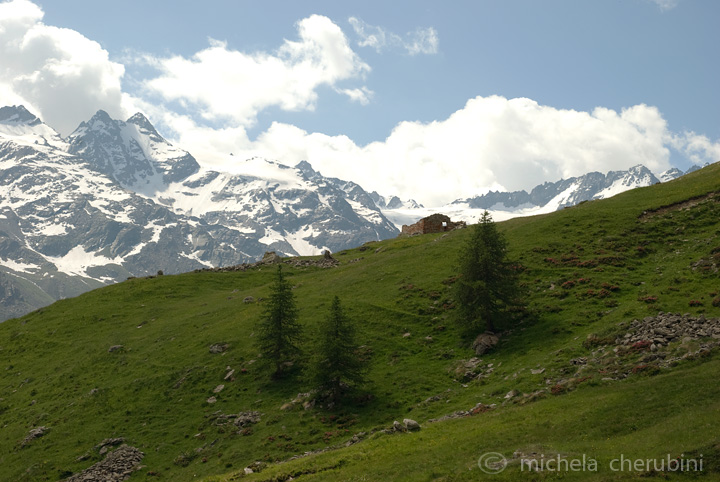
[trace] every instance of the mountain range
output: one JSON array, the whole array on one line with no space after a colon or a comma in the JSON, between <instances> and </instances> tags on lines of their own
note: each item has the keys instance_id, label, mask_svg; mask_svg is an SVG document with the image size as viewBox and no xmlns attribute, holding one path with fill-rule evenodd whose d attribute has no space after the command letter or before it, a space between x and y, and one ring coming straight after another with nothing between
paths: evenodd
<instances>
[{"instance_id":1,"label":"mountain range","mask_svg":"<svg viewBox=\"0 0 720 482\"><path fill-rule=\"evenodd\" d=\"M354 182L322 176L306 160L292 167L261 158L240 161L234 174L203 168L192 155L166 141L143 114L137 113L125 121L116 120L100 110L65 139L22 106L0 107L0 320L18 316L57 300L134 276L147 276L162 271L168 274L255 261L269 250L285 255L314 255L326 250L333 252L398 235L400 226L439 211L470 222L486 208L498 219L555 210L589 199L603 198L639 186L645 186L683 175L677 168L657 177L643 166L606 174L593 173L536 187L530 192L497 192L455 201L441 208L426 208L414 201L367 191Z\"/></svg>"}]
</instances>

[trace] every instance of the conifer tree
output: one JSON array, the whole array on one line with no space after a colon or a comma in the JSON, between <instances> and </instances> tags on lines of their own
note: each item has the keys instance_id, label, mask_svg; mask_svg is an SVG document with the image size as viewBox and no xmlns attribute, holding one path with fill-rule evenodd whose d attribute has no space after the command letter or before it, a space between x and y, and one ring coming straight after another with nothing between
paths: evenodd
<instances>
[{"instance_id":1,"label":"conifer tree","mask_svg":"<svg viewBox=\"0 0 720 482\"><path fill-rule=\"evenodd\" d=\"M319 389L328 393L334 402L338 402L345 390L363 383L366 365L359 355L354 326L352 322L346 315L337 296L334 296L328 315L320 325L318 342L312 368L311 379Z\"/></svg>"},{"instance_id":2,"label":"conifer tree","mask_svg":"<svg viewBox=\"0 0 720 482\"><path fill-rule=\"evenodd\" d=\"M301 334L301 327L298 322L298 312L291 286L282 271L282 265L278 265L274 281L271 287L271 294L267 302L258 328L259 334L257 339L258 347L265 360L274 366L273 378L279 378L285 373L288 366L300 356L300 350L298 346Z\"/></svg>"},{"instance_id":3,"label":"conifer tree","mask_svg":"<svg viewBox=\"0 0 720 482\"><path fill-rule=\"evenodd\" d=\"M489 213L485 210L479 222L471 228L470 236L460 252L459 261L459 278L455 285L455 294L458 305L459 320L468 335L474 335L483 330L494 332L498 323L506 314L509 307L516 305L520 291L516 271L507 258L507 243L504 237L498 230Z\"/></svg>"}]
</instances>

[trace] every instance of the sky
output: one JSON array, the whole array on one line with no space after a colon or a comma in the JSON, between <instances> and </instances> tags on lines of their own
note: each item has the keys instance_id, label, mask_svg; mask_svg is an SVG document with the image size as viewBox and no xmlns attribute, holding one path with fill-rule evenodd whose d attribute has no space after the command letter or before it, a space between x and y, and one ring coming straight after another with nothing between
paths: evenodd
<instances>
[{"instance_id":1,"label":"sky","mask_svg":"<svg viewBox=\"0 0 720 482\"><path fill-rule=\"evenodd\" d=\"M101 108L119 120L143 111L165 138L193 154L204 167L242 173L244 160L258 155L292 166L305 159L324 175L354 181L365 188L434 206L495 190L519 190L592 171L622 170L641 163L655 172L720 161L720 64L716 50L720 42L720 3L716 0L560 0L376 1L356 2L279 0L275 1L215 0L194 1L0 0L0 105L24 105L64 137Z\"/></svg>"}]
</instances>

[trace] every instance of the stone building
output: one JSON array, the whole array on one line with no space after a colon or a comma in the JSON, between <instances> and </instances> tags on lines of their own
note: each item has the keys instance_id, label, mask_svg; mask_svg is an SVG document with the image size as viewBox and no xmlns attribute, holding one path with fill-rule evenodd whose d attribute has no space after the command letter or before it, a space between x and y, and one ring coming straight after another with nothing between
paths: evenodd
<instances>
[{"instance_id":1,"label":"stone building","mask_svg":"<svg viewBox=\"0 0 720 482\"><path fill-rule=\"evenodd\" d=\"M451 221L450 217L442 214L434 214L420 220L416 223L411 225L402 225L401 234L406 235L423 234L444 232L466 226L466 223L462 221L456 222Z\"/></svg>"}]
</instances>

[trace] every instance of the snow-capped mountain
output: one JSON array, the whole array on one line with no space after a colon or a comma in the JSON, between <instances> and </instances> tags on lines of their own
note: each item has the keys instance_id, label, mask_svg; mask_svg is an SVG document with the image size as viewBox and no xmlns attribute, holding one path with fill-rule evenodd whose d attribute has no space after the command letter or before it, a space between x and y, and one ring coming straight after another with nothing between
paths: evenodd
<instances>
[{"instance_id":1,"label":"snow-capped mountain","mask_svg":"<svg viewBox=\"0 0 720 482\"><path fill-rule=\"evenodd\" d=\"M107 175L121 186L131 191L151 196L166 184L181 181L200 170L200 166L190 154L173 146L159 135L147 118L139 112L125 122L114 120L104 111L99 111L87 122L83 122L68 138L69 145L68 152L83 158L92 169Z\"/></svg>"},{"instance_id":2,"label":"snow-capped mountain","mask_svg":"<svg viewBox=\"0 0 720 482\"><path fill-rule=\"evenodd\" d=\"M409 209L422 209L424 206L412 199L404 201L396 196L383 196L374 191L370 195L376 206L382 210Z\"/></svg>"},{"instance_id":3,"label":"snow-capped mountain","mask_svg":"<svg viewBox=\"0 0 720 482\"><path fill-rule=\"evenodd\" d=\"M694 165L692 169L685 172L677 168L672 168L661 173L658 177L661 182L667 182L675 179L683 175L688 172L691 172L695 166Z\"/></svg>"},{"instance_id":4,"label":"snow-capped mountain","mask_svg":"<svg viewBox=\"0 0 720 482\"><path fill-rule=\"evenodd\" d=\"M624 191L638 187L651 185L661 181L651 171L642 165L632 167L626 171L612 171L606 174L592 172L579 177L574 177L554 182L547 182L534 188L529 193L525 191L505 192L491 192L481 196L456 201L452 204L463 204L470 208L503 211L513 211L531 208L541 208L552 211L576 204L583 201L607 198Z\"/></svg>"},{"instance_id":5,"label":"snow-capped mountain","mask_svg":"<svg viewBox=\"0 0 720 482\"><path fill-rule=\"evenodd\" d=\"M684 173L675 167L656 176L648 169L640 164L625 171L611 171L606 174L591 172L582 176L542 184L529 191L499 192L493 191L483 195L470 198L459 199L441 207L431 208L403 206L394 207L382 206L383 214L399 228L404 224L411 224L422 218L434 213L443 213L455 220L459 220L475 224L485 210L489 211L497 222L514 217L548 213L589 200L607 198L631 189L648 186L660 182L667 182L699 168L694 166Z\"/></svg>"},{"instance_id":6,"label":"snow-capped mountain","mask_svg":"<svg viewBox=\"0 0 720 482\"><path fill-rule=\"evenodd\" d=\"M456 201L440 208L425 208L416 202L368 192L354 182L325 177L304 160L294 167L260 158L237 161L232 174L202 168L192 155L166 141L142 114L135 114L126 121L115 120L101 110L65 139L22 106L0 108L0 321L19 315L63 297L73 296L104 284L157 272L176 273L206 267L226 266L259 259L267 251L273 250L285 255L313 255L326 250L337 251L367 242L397 236L399 227L438 211L457 219L474 223L486 208L496 220L553 211L585 200L605 198L626 190L676 178L683 173L674 168L656 177L643 166L606 174L596 173L540 185L531 191L495 192Z\"/></svg>"},{"instance_id":7,"label":"snow-capped mountain","mask_svg":"<svg viewBox=\"0 0 720 482\"><path fill-rule=\"evenodd\" d=\"M72 296L101 285L162 270L170 274L206 267L231 265L260 258L265 251L274 250L286 255L320 254L324 249L338 250L397 235L397 230L383 215L366 192L357 184L325 178L305 162L293 168L259 158L240 162L237 175L202 169L190 154L175 147L162 138L146 118L138 113L125 122L112 119L102 110L64 139L21 106L0 108L0 320L16 316L63 297Z\"/></svg>"}]
</instances>

